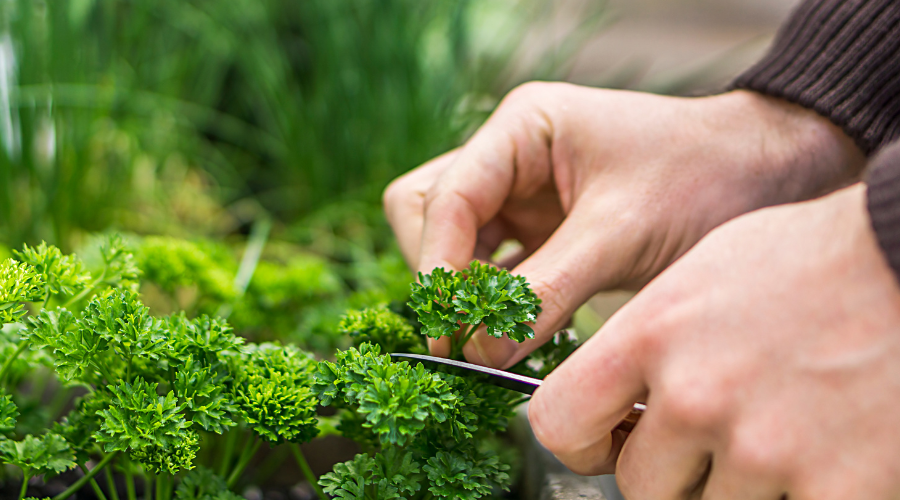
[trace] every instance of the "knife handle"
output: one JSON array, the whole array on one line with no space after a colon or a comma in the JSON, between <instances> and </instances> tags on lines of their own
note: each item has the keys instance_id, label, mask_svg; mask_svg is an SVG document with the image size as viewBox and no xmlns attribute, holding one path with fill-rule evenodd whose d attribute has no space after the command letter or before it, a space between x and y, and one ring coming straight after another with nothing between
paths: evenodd
<instances>
[{"instance_id":1,"label":"knife handle","mask_svg":"<svg viewBox=\"0 0 900 500\"><path fill-rule=\"evenodd\" d=\"M615 428L617 430L621 430L630 433L636 425L646 409L646 405L642 403L636 403L628 414Z\"/></svg>"}]
</instances>

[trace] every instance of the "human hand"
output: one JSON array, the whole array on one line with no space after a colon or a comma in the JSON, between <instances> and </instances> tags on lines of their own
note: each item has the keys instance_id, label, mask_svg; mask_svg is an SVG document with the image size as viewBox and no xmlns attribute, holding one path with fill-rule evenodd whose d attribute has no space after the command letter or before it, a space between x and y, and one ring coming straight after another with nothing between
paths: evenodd
<instances>
[{"instance_id":1,"label":"human hand","mask_svg":"<svg viewBox=\"0 0 900 500\"><path fill-rule=\"evenodd\" d=\"M522 253L501 264L528 278L545 309L534 327L536 338L520 345L479 331L465 347L465 357L476 363L505 367L512 365L565 325L572 313L592 295L604 289L637 288L645 284L713 228L738 215L765 206L810 198L846 183L858 173L864 158L844 133L816 114L785 102L743 90L706 98L673 98L640 93L593 89L565 84L532 83L514 90L485 124L462 148L452 151L399 178L384 192L385 210L409 266L427 274L436 267L463 269L473 257L486 261L504 239L516 239L523 245ZM433 353L447 356L450 342L432 342Z\"/></svg>"},{"instance_id":2,"label":"human hand","mask_svg":"<svg viewBox=\"0 0 900 500\"><path fill-rule=\"evenodd\" d=\"M530 403L529 416L537 438L574 471L588 475L614 471L624 495L630 500L692 498L708 500L777 499L895 499L900 488L900 334L900 289L871 229L865 205L865 188L857 185L816 201L761 210L720 226L651 283L542 383ZM646 401L648 409L626 442L621 432L609 433L637 400Z\"/></svg>"}]
</instances>

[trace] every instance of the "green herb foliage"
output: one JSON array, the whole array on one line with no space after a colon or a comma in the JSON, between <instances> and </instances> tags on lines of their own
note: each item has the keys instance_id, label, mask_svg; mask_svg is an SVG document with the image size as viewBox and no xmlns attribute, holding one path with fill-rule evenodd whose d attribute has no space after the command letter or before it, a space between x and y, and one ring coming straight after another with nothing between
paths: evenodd
<instances>
[{"instance_id":1,"label":"green herb foliage","mask_svg":"<svg viewBox=\"0 0 900 500\"><path fill-rule=\"evenodd\" d=\"M99 456L103 467L115 459L120 467L153 477L159 475L161 488L171 488L172 481L166 478L194 468L204 437L230 431L251 436L241 456L249 458L255 439L276 443L309 441L318 433L316 411L318 400L310 389L317 364L312 356L292 346L246 344L224 320L203 315L191 319L182 312L162 317L154 316L135 290L141 272L121 239L113 235L99 248L101 267L94 280L72 256L65 256L52 246L26 247L21 253L30 263L7 260L1 292L9 305L5 310L25 326L1 336L4 372L8 381L21 379L19 372L39 370L49 364L62 384L81 387L89 391L75 402L74 409L52 425L52 433L15 439L18 411L10 395L0 396L1 461L22 467L27 477L61 471ZM41 308L28 318L22 304L44 299L47 292L70 298L59 306ZM224 460L224 469L237 479L246 465L245 459L235 462ZM234 498L227 489L205 492L198 498L224 500ZM43 353L43 359L32 356L28 351Z\"/></svg>"},{"instance_id":2,"label":"green herb foliage","mask_svg":"<svg viewBox=\"0 0 900 500\"><path fill-rule=\"evenodd\" d=\"M422 336L415 333L414 328L407 319L390 310L385 303L380 305L359 310L350 311L342 317L339 327L340 331L349 336L357 347L364 342L380 345L386 352L413 352L422 353L426 351Z\"/></svg>"},{"instance_id":3,"label":"green herb foliage","mask_svg":"<svg viewBox=\"0 0 900 500\"><path fill-rule=\"evenodd\" d=\"M459 324L488 325L491 334L523 332L540 311L539 302L522 278L479 263L458 274L437 269L413 287L413 312L381 304L346 313L337 328L354 346L322 361L296 347L275 342L247 343L223 318L177 311L167 315L155 314L138 293L141 274L165 289L165 283L186 284L147 263L143 271L121 237L107 236L90 274L78 259L46 244L26 248L4 263L0 292L6 317L16 322L0 328L1 383L11 391L0 395L0 462L21 468L24 478L58 473L95 460L94 470L55 500L68 497L108 466L123 472L130 490L136 474L155 485L157 498L188 500L237 500L235 491L261 444L291 446L306 477L324 494L343 499L475 499L488 497L510 486L509 468L492 449L492 436L505 430L521 396L475 379L427 369L421 364L393 361L388 352L426 352L423 333L453 332ZM296 445L335 432L357 441L363 452L317 480ZM516 369L524 373L544 375L574 349L570 339L561 335ZM25 377L51 378L62 397L53 415L41 414L43 393L23 391ZM155 240L148 255L186 258L199 248L175 240ZM254 292L256 297L287 297L300 289L274 278L272 290ZM319 417L319 405L334 407L335 416Z\"/></svg>"},{"instance_id":4,"label":"green herb foliage","mask_svg":"<svg viewBox=\"0 0 900 500\"><path fill-rule=\"evenodd\" d=\"M41 300L45 297L45 284L40 275L33 267L27 264L18 262L12 259L8 259L0 265L0 324L12 323L18 321L25 313L24 303L33 302Z\"/></svg>"},{"instance_id":5,"label":"green herb foliage","mask_svg":"<svg viewBox=\"0 0 900 500\"><path fill-rule=\"evenodd\" d=\"M512 275L507 270L474 261L466 270L455 272L437 268L430 274L419 273L419 283L412 284L410 307L417 312L424 334L436 339L447 335L454 341L453 354L459 354L463 346L479 326L485 324L488 334L498 338L505 334L511 339L520 342L534 337L534 331L525 323L534 322L541 311L540 300L529 287L524 277ZM469 325L458 344L455 340L455 334L462 325Z\"/></svg>"}]
</instances>

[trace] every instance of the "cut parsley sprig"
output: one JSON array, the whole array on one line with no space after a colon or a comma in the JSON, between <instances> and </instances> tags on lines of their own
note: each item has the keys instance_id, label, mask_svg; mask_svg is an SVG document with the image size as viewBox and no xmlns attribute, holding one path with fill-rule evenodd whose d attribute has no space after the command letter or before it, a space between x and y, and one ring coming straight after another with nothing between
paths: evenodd
<instances>
[{"instance_id":1,"label":"cut parsley sprig","mask_svg":"<svg viewBox=\"0 0 900 500\"><path fill-rule=\"evenodd\" d=\"M527 323L534 322L541 311L540 300L532 290L524 277L510 274L508 270L473 261L467 269L455 272L437 268L430 274L419 273L419 282L411 285L412 291L409 305L418 315L419 322L423 325L422 333L436 339L446 335L451 338L451 357L459 356L465 344L482 324L486 326L489 335L499 338L505 334L511 339L520 342L534 337L534 331ZM460 325L468 325L457 342L455 333L460 329Z\"/></svg>"}]
</instances>

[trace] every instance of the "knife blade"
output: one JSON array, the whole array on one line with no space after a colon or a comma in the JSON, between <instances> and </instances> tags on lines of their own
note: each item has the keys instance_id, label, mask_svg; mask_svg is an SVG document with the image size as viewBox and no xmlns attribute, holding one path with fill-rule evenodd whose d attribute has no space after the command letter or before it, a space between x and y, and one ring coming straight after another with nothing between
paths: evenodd
<instances>
[{"instance_id":1,"label":"knife blade","mask_svg":"<svg viewBox=\"0 0 900 500\"><path fill-rule=\"evenodd\" d=\"M485 379L488 383L528 395L532 395L541 384L542 380L513 373L466 362L426 355L406 353L391 353L390 357L402 360L412 360L434 365L448 367L468 373L479 373L487 376ZM615 428L630 433L646 409L646 405L642 403L635 403L627 416Z\"/></svg>"}]
</instances>

